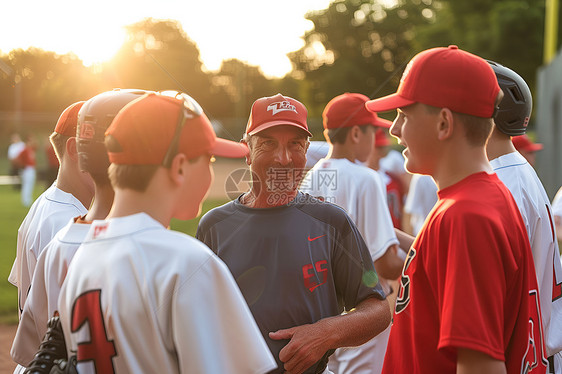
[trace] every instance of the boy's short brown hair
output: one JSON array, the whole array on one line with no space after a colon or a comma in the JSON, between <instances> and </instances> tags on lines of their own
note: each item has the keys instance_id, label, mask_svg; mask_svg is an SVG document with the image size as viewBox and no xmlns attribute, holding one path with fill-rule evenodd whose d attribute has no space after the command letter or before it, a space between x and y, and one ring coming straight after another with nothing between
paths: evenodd
<instances>
[{"instance_id":1,"label":"boy's short brown hair","mask_svg":"<svg viewBox=\"0 0 562 374\"><path fill-rule=\"evenodd\" d=\"M456 112L452 112L455 118L461 122L465 131L465 135L469 143L474 146L481 146L485 145L493 129L493 120L490 118L484 118ZM428 113L436 115L439 113L442 108L426 105L424 105Z\"/></svg>"},{"instance_id":2,"label":"boy's short brown hair","mask_svg":"<svg viewBox=\"0 0 562 374\"><path fill-rule=\"evenodd\" d=\"M335 128L325 129L324 133L327 138L331 144L344 144L346 140L347 135L352 127L343 127L339 128ZM373 126L369 124L365 124L367 125L362 125L358 126L364 134L368 131L368 126Z\"/></svg>"},{"instance_id":3,"label":"boy's short brown hair","mask_svg":"<svg viewBox=\"0 0 562 374\"><path fill-rule=\"evenodd\" d=\"M161 166L157 165L131 165L111 164L108 169L108 173L112 186L116 189L131 189L138 192L144 192L152 179L156 171Z\"/></svg>"}]
</instances>

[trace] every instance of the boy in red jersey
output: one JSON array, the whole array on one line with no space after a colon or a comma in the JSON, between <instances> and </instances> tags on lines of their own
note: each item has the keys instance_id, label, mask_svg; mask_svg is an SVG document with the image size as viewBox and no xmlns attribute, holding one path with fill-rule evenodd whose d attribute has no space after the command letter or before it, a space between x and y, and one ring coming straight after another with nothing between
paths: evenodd
<instances>
[{"instance_id":1,"label":"boy in red jersey","mask_svg":"<svg viewBox=\"0 0 562 374\"><path fill-rule=\"evenodd\" d=\"M493 172L486 155L485 145L492 129L495 110L502 95L493 71L486 61L454 46L425 50L414 57L404 72L397 93L367 103L367 109L377 112L399 109L390 133L404 145L405 166L408 172L431 175L439 188L439 199L412 246L405 263L383 370L386 373L546 373L547 364L543 341L537 285L532 256L523 222L512 196Z\"/></svg>"}]
</instances>

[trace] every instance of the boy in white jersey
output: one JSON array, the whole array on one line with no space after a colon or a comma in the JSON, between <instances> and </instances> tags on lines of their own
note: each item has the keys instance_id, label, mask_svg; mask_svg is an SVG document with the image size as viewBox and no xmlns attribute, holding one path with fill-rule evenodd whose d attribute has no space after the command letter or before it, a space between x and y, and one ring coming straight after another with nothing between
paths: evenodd
<instances>
[{"instance_id":1,"label":"boy in white jersey","mask_svg":"<svg viewBox=\"0 0 562 374\"><path fill-rule=\"evenodd\" d=\"M81 101L73 104L65 109L58 120L50 139L60 164L56 182L43 193L33 204L18 230L16 258L7 280L18 288L18 310L20 316L26 300L37 259L43 249L55 235L72 217L85 214L93 196L93 183L89 175L80 171L78 167L78 157L76 149L76 128L78 111L85 102Z\"/></svg>"},{"instance_id":2,"label":"boy in white jersey","mask_svg":"<svg viewBox=\"0 0 562 374\"><path fill-rule=\"evenodd\" d=\"M369 249L376 271L383 278L393 280L399 278L404 261L397 255L398 245L386 199L385 187L378 173L368 167L356 164L356 161L365 162L369 156L373 147L376 126L388 128L392 123L380 118L365 108L365 104L369 99L366 95L355 93L345 93L334 98L328 103L323 113L324 134L331 146L326 158L321 159L307 174L301 185L301 191L305 192L340 206L348 213L357 226ZM340 348L329 358L329 370L335 373L381 373L390 327L385 331L361 346L352 348Z\"/></svg>"},{"instance_id":3,"label":"boy in white jersey","mask_svg":"<svg viewBox=\"0 0 562 374\"><path fill-rule=\"evenodd\" d=\"M236 143L217 139L209 121L198 104L189 96L181 93L174 97L150 93L124 106L107 131L105 142L111 163L109 176L115 191L114 203L106 221L94 221L86 240L76 253L62 287L58 305L69 357L76 356L79 372L243 373L262 373L275 369L275 362L265 344L242 296L226 266L202 243L186 235L166 229L172 217L190 220L198 215L212 180L211 155L234 157L244 156L248 149Z\"/></svg>"},{"instance_id":4,"label":"boy in white jersey","mask_svg":"<svg viewBox=\"0 0 562 374\"><path fill-rule=\"evenodd\" d=\"M558 244L555 232L551 205L543 186L531 164L517 151L510 137L525 135L532 108L532 99L530 90L523 78L510 69L497 63L489 61L496 74L500 86L505 96L500 103L498 112L494 120L495 126L487 145L487 153L494 171L511 192L516 202L525 224L532 251L539 289L541 312L545 335L546 349L550 364L550 372L562 373L561 358L562 340L562 272Z\"/></svg>"},{"instance_id":5,"label":"boy in white jersey","mask_svg":"<svg viewBox=\"0 0 562 374\"><path fill-rule=\"evenodd\" d=\"M104 142L104 133L121 108L131 101L142 96L147 91L139 90L112 90L97 95L86 102L79 112L76 138L79 166L80 170L89 174L94 181L95 193L92 205L86 215L74 217L45 247L38 259L27 300L19 324L11 351L12 359L21 365L34 367L46 364L44 355L34 356L47 330L47 322L57 309L58 297L69 265L76 251L86 236L92 221L106 218L112 205L114 193L109 180L107 172L109 161Z\"/></svg>"}]
</instances>

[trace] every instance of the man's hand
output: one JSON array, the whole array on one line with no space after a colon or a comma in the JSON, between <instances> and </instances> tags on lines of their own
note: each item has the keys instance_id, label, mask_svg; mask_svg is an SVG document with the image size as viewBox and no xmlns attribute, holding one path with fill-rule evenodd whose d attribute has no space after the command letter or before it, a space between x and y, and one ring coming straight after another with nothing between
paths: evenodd
<instances>
[{"instance_id":1,"label":"man's hand","mask_svg":"<svg viewBox=\"0 0 562 374\"><path fill-rule=\"evenodd\" d=\"M286 372L292 374L300 374L322 358L327 351L342 347L351 347L363 344L387 328L390 322L391 315L387 299L381 300L373 297L364 300L357 305L355 309L346 314L325 318L313 324L308 324L268 333L270 338L276 340L290 340L280 352L279 358L284 364Z\"/></svg>"},{"instance_id":2,"label":"man's hand","mask_svg":"<svg viewBox=\"0 0 562 374\"><path fill-rule=\"evenodd\" d=\"M276 340L283 340L290 339L289 343L280 351L279 358L284 364L284 368L287 373L296 374L300 374L320 360L329 349L331 344L328 332L322 328L323 323L320 320L318 323L304 325L269 333L270 338Z\"/></svg>"}]
</instances>

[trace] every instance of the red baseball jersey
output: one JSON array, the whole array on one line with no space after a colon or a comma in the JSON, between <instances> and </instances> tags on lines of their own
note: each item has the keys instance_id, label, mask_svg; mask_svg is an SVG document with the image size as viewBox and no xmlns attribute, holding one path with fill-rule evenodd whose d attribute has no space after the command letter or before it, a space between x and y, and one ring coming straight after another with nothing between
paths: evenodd
<instances>
[{"instance_id":1,"label":"red baseball jersey","mask_svg":"<svg viewBox=\"0 0 562 374\"><path fill-rule=\"evenodd\" d=\"M456 348L464 348L482 352L496 359L505 361L508 373L545 373L547 366L540 313L538 290L531 252L524 225L518 209L510 193L495 174L475 173L456 184L439 191L439 199L410 250L403 270L389 342L382 373L456 373Z\"/></svg>"}]
</instances>

